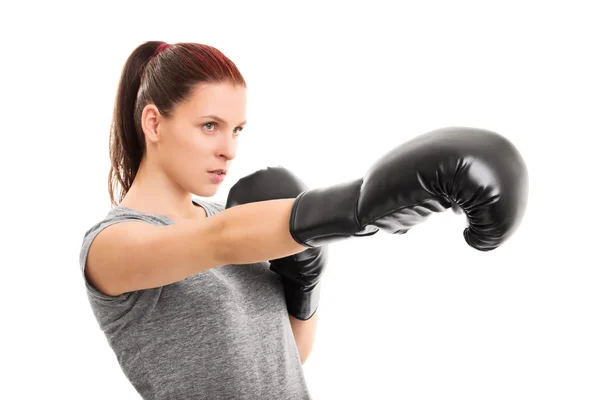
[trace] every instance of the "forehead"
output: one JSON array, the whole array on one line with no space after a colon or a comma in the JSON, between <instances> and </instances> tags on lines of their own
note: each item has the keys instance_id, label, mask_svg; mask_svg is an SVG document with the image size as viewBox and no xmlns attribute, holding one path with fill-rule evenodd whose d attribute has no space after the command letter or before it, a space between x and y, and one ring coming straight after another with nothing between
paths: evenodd
<instances>
[{"instance_id":1,"label":"forehead","mask_svg":"<svg viewBox=\"0 0 600 400\"><path fill-rule=\"evenodd\" d=\"M181 104L181 111L190 115L206 115L211 114L219 116L232 123L245 119L246 105L246 88L238 85L233 85L229 83L221 83L213 84L203 83L195 86L192 90L190 97L186 102Z\"/></svg>"}]
</instances>

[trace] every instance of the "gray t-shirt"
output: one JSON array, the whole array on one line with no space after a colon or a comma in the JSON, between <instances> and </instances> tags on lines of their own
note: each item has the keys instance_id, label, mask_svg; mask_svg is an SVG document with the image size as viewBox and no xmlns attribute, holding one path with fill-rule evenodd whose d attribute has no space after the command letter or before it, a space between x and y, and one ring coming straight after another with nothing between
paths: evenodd
<instances>
[{"instance_id":1,"label":"gray t-shirt","mask_svg":"<svg viewBox=\"0 0 600 400\"><path fill-rule=\"evenodd\" d=\"M90 306L125 375L144 399L264 399L311 399L291 327L280 277L269 269L269 262L260 263L237 265L224 265L201 272L177 282L161 287L125 293L119 296L108 296L98 291L84 278ZM113 224L126 221L141 221L161 227L175 223L165 216L146 214L120 206L111 209L105 218L87 231L84 237L80 255L81 272L83 273L90 245L100 231ZM222 204L194 198L193 202L205 208L208 218L224 209Z\"/></svg>"}]
</instances>

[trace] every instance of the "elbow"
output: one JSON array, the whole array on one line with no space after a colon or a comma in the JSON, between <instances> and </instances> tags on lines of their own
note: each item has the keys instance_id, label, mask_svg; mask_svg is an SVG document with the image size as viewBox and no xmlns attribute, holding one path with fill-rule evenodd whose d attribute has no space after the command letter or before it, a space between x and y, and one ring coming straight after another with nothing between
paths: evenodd
<instances>
[{"instance_id":1,"label":"elbow","mask_svg":"<svg viewBox=\"0 0 600 400\"><path fill-rule=\"evenodd\" d=\"M307 354L303 356L302 354L300 357L301 364L304 365L306 362L310 354L310 353Z\"/></svg>"},{"instance_id":2,"label":"elbow","mask_svg":"<svg viewBox=\"0 0 600 400\"><path fill-rule=\"evenodd\" d=\"M225 222L220 218L215 218L210 221L213 225L211 238L213 243L214 255L217 265L231 264L235 254L233 253L230 245L231 241L228 236Z\"/></svg>"},{"instance_id":3,"label":"elbow","mask_svg":"<svg viewBox=\"0 0 600 400\"><path fill-rule=\"evenodd\" d=\"M308 348L303 349L299 351L300 360L302 365L304 365L309 357L312 351L312 343L311 346Z\"/></svg>"}]
</instances>

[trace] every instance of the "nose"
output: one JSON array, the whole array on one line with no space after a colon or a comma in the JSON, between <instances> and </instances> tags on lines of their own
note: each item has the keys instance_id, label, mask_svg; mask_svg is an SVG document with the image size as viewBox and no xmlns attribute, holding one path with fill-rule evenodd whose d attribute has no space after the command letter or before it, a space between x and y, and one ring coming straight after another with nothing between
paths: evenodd
<instances>
[{"instance_id":1,"label":"nose","mask_svg":"<svg viewBox=\"0 0 600 400\"><path fill-rule=\"evenodd\" d=\"M218 157L223 157L227 159L227 160L231 160L235 158L237 150L237 138L232 134L223 134L218 147L217 146Z\"/></svg>"}]
</instances>

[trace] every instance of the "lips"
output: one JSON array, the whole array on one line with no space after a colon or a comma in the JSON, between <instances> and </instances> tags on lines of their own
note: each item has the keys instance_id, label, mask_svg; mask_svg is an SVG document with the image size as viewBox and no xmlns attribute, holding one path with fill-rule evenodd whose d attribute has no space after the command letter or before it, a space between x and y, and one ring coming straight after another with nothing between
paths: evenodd
<instances>
[{"instance_id":1,"label":"lips","mask_svg":"<svg viewBox=\"0 0 600 400\"><path fill-rule=\"evenodd\" d=\"M226 170L222 169L218 169L216 170L208 171L209 173L213 173L225 175L227 172Z\"/></svg>"}]
</instances>

